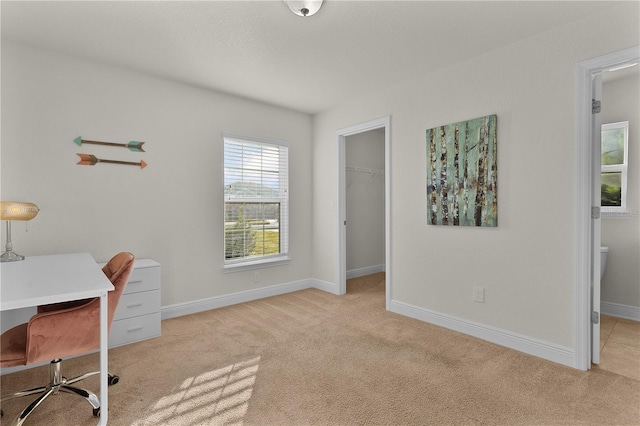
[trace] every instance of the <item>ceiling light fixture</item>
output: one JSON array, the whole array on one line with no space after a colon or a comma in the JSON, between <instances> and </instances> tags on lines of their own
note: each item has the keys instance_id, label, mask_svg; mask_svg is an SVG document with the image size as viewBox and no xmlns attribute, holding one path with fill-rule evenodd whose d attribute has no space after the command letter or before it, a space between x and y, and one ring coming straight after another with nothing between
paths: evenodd
<instances>
[{"instance_id":1,"label":"ceiling light fixture","mask_svg":"<svg viewBox=\"0 0 640 426\"><path fill-rule=\"evenodd\" d=\"M292 12L299 16L307 17L313 15L318 12L322 5L323 0L282 0L285 2Z\"/></svg>"}]
</instances>

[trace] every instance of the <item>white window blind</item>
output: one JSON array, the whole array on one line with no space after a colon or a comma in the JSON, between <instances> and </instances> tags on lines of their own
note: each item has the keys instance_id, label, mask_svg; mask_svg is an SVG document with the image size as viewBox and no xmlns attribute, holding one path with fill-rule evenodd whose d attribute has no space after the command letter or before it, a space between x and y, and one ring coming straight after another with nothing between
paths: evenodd
<instances>
[{"instance_id":1,"label":"white window blind","mask_svg":"<svg viewBox=\"0 0 640 426\"><path fill-rule=\"evenodd\" d=\"M225 246L225 266L252 264L258 264L281 260L288 255L288 147L283 144L233 136L224 134L224 164Z\"/></svg>"}]
</instances>

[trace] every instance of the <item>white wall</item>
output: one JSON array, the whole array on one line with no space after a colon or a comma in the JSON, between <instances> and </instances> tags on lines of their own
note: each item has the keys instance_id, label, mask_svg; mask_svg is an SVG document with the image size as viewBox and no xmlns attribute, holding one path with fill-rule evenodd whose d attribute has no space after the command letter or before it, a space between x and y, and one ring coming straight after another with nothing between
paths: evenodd
<instances>
[{"instance_id":1,"label":"white wall","mask_svg":"<svg viewBox=\"0 0 640 426\"><path fill-rule=\"evenodd\" d=\"M362 275L383 270L385 261L385 178L384 173L371 173L346 169L346 216L347 220L346 235L346 268L348 277ZM384 172L385 158L385 137L384 130L374 130L346 137L345 148L345 162L347 167L352 167L375 170Z\"/></svg>"},{"instance_id":2,"label":"white wall","mask_svg":"<svg viewBox=\"0 0 640 426\"><path fill-rule=\"evenodd\" d=\"M93 63L2 42L1 198L36 202L42 210L26 234L19 224L13 228L15 250L27 255L88 251L100 262L122 249L162 263L164 306L311 278L337 285L336 174L336 129L391 115L391 218L392 246L391 299L422 309L569 349L574 347L574 116L574 65L580 61L639 44L638 2L614 3L609 11L511 45L390 88L372 88L372 94L313 117L294 112ZM288 141L291 147L291 265L261 270L259 284L251 271L223 275L222 138L223 130ZM425 129L494 113L498 115L498 162L499 227L490 229L426 226L425 174L426 166ZM76 137L110 141L144 140L147 152L141 157L116 148L78 147L71 142ZM109 158L142 158L150 165L145 169L115 165L78 166L76 153L86 151ZM472 303L472 286L486 287L486 304Z\"/></svg>"},{"instance_id":3,"label":"white wall","mask_svg":"<svg viewBox=\"0 0 640 426\"><path fill-rule=\"evenodd\" d=\"M601 301L616 303L628 306L640 307L640 237L640 81L638 72L633 76L615 80L603 84L603 101L602 117L603 123L610 123L624 121L629 121L628 176L628 185L627 208L630 216L623 219L611 219L603 218L602 223L602 244L610 247L604 276L601 285Z\"/></svg>"},{"instance_id":4,"label":"white wall","mask_svg":"<svg viewBox=\"0 0 640 426\"><path fill-rule=\"evenodd\" d=\"M311 186L311 118L307 115L123 70L2 41L2 65L1 196L3 200L21 200L34 202L42 209L25 234L23 224L14 223L13 240L16 252L27 255L89 251L98 261L105 261L118 251L128 250L140 258L152 258L162 265L162 305L166 306L310 278ZM290 146L291 241L290 246L292 260L289 265L262 269L259 283L254 283L253 271L223 274L223 224L222 131L287 141ZM86 139L116 142L144 141L145 154L136 154L122 148L76 145L73 141L78 135ZM78 166L76 153L94 154L101 158L148 162L144 170L132 166L104 164Z\"/></svg>"},{"instance_id":5,"label":"white wall","mask_svg":"<svg viewBox=\"0 0 640 426\"><path fill-rule=\"evenodd\" d=\"M580 61L639 44L638 3L615 4L606 12L479 56L392 88L377 90L369 96L355 100L314 117L314 221L313 226L314 278L336 283L338 279L334 253L336 245L336 130L387 115L391 115L391 298L425 312L438 313L489 329L501 330L571 352L574 348L574 246L574 95L574 66ZM498 228L488 228L431 226L426 224L425 174L426 170L425 129L481 116L498 114ZM471 290L475 284L486 288L486 303L473 303Z\"/></svg>"}]
</instances>

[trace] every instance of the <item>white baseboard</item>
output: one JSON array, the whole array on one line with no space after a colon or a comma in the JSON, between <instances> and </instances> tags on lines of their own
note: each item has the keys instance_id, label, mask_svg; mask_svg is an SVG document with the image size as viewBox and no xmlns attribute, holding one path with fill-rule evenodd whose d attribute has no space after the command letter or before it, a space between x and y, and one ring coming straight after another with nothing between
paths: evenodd
<instances>
[{"instance_id":1,"label":"white baseboard","mask_svg":"<svg viewBox=\"0 0 640 426\"><path fill-rule=\"evenodd\" d=\"M260 299L314 287L312 280L301 280L298 281L249 290L182 303L165 306L161 307L161 318L162 320L196 313Z\"/></svg>"},{"instance_id":2,"label":"white baseboard","mask_svg":"<svg viewBox=\"0 0 640 426\"><path fill-rule=\"evenodd\" d=\"M361 268L353 269L346 272L346 278L348 279L355 278L372 274L385 271L385 264L375 265Z\"/></svg>"},{"instance_id":3,"label":"white baseboard","mask_svg":"<svg viewBox=\"0 0 640 426\"><path fill-rule=\"evenodd\" d=\"M162 320L205 311L260 299L292 292L309 288L315 288L335 294L338 294L337 285L327 282L311 279L306 279L298 281L286 283L255 289L219 296L183 303L165 306L161 308L161 318Z\"/></svg>"},{"instance_id":4,"label":"white baseboard","mask_svg":"<svg viewBox=\"0 0 640 426\"><path fill-rule=\"evenodd\" d=\"M325 281L314 279L312 281L313 285L311 287L330 293L337 295L339 295L339 288L337 284Z\"/></svg>"},{"instance_id":5,"label":"white baseboard","mask_svg":"<svg viewBox=\"0 0 640 426\"><path fill-rule=\"evenodd\" d=\"M640 321L640 307L633 306L620 304L611 302L601 301L601 313L607 315L628 319L636 321Z\"/></svg>"},{"instance_id":6,"label":"white baseboard","mask_svg":"<svg viewBox=\"0 0 640 426\"><path fill-rule=\"evenodd\" d=\"M389 310L396 313L459 332L525 353L571 367L574 365L574 353L573 349L504 330L443 314L401 302L392 300L389 305Z\"/></svg>"}]
</instances>

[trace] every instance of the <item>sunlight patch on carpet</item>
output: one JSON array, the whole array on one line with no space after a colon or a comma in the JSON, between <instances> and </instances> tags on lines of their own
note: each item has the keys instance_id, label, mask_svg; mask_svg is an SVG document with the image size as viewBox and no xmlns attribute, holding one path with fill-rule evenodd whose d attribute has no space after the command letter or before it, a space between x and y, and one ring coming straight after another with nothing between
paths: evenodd
<instances>
[{"instance_id":1,"label":"sunlight patch on carpet","mask_svg":"<svg viewBox=\"0 0 640 426\"><path fill-rule=\"evenodd\" d=\"M134 423L133 426L171 424L190 425L209 424L242 425L242 421L248 409L259 366L260 357L256 357L192 377L187 378L154 404L150 415Z\"/></svg>"}]
</instances>

